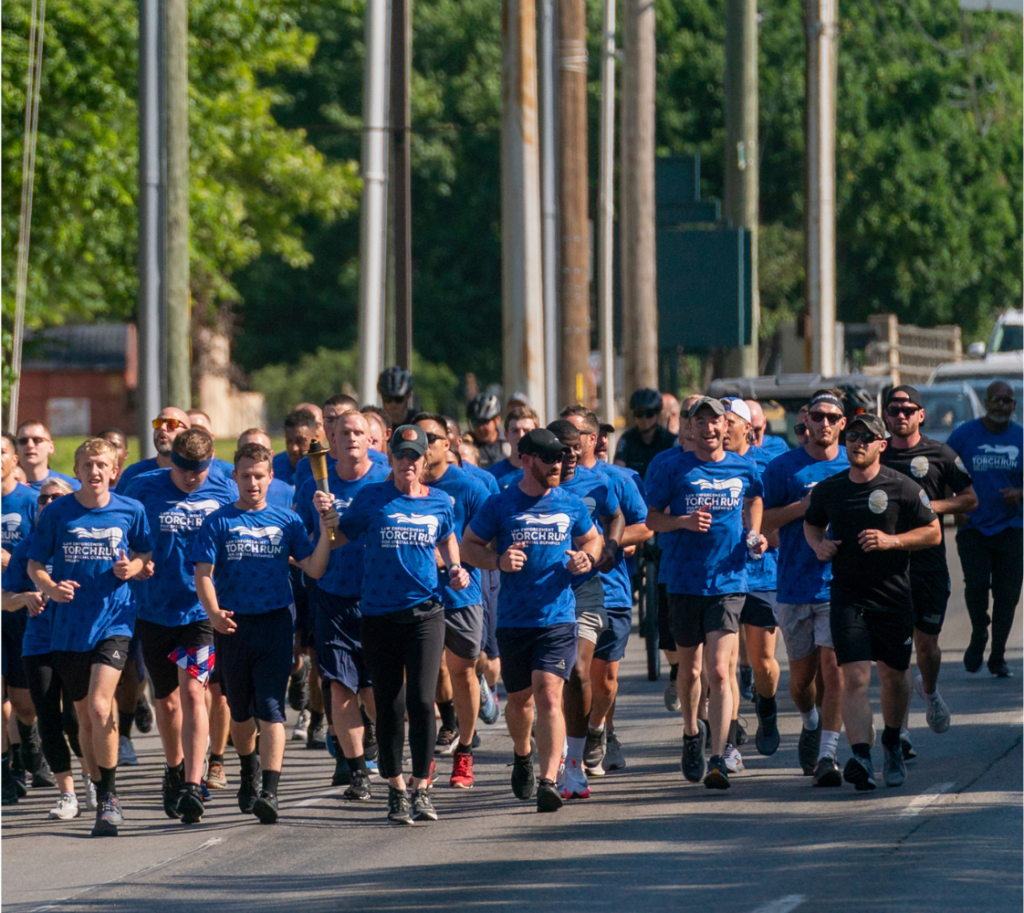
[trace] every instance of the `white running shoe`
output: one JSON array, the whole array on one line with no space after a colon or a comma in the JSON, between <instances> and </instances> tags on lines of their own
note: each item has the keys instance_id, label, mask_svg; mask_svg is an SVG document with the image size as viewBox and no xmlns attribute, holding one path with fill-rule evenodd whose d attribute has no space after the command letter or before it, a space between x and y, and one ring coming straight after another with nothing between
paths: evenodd
<instances>
[{"instance_id":1,"label":"white running shoe","mask_svg":"<svg viewBox=\"0 0 1024 913\"><path fill-rule=\"evenodd\" d=\"M291 737L291 741L306 741L308 736L308 730L311 720L310 710L304 709L299 714L297 722Z\"/></svg>"},{"instance_id":2,"label":"white running shoe","mask_svg":"<svg viewBox=\"0 0 1024 913\"><path fill-rule=\"evenodd\" d=\"M97 788L95 784L87 773L83 772L82 779L86 801L86 808L90 811L96 811L98 803L97 800Z\"/></svg>"},{"instance_id":3,"label":"white running shoe","mask_svg":"<svg viewBox=\"0 0 1024 913\"><path fill-rule=\"evenodd\" d=\"M48 812L48 819L69 820L74 819L80 815L80 810L77 798L74 793L62 793L59 798L57 805Z\"/></svg>"},{"instance_id":4,"label":"white running shoe","mask_svg":"<svg viewBox=\"0 0 1024 913\"><path fill-rule=\"evenodd\" d=\"M118 751L118 764L122 766L137 766L139 763L132 741L128 736L123 735L119 736Z\"/></svg>"},{"instance_id":5,"label":"white running shoe","mask_svg":"<svg viewBox=\"0 0 1024 913\"><path fill-rule=\"evenodd\" d=\"M914 683L915 690L925 703L926 707L926 721L930 729L936 733L944 733L950 728L951 716L948 706L937 692L931 697L925 694L922 676L918 674L915 678Z\"/></svg>"},{"instance_id":6,"label":"white running shoe","mask_svg":"<svg viewBox=\"0 0 1024 913\"><path fill-rule=\"evenodd\" d=\"M574 759L566 760L561 786L560 793L563 799L577 798L582 799L589 798L590 790L586 775L580 764Z\"/></svg>"},{"instance_id":7,"label":"white running shoe","mask_svg":"<svg viewBox=\"0 0 1024 913\"><path fill-rule=\"evenodd\" d=\"M726 772L730 775L739 773L744 770L744 763L740 751L736 748L731 743L727 743L724 753L723 758L726 768Z\"/></svg>"}]
</instances>

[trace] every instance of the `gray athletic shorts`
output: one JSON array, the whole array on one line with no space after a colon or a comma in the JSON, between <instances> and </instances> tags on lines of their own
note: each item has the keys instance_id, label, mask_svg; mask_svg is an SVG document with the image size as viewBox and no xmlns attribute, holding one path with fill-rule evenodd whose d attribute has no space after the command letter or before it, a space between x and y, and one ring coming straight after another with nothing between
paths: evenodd
<instances>
[{"instance_id":1,"label":"gray athletic shorts","mask_svg":"<svg viewBox=\"0 0 1024 913\"><path fill-rule=\"evenodd\" d=\"M578 626L578 637L596 645L601 634L608 626L607 613L604 606L604 594L603 581L596 575L573 589L576 601L576 618Z\"/></svg>"},{"instance_id":2,"label":"gray athletic shorts","mask_svg":"<svg viewBox=\"0 0 1024 913\"><path fill-rule=\"evenodd\" d=\"M817 647L825 647L834 650L830 626L830 603L826 602L813 604L789 604L778 602L776 606L776 614L783 636L789 660L799 660L812 654Z\"/></svg>"},{"instance_id":3,"label":"gray athletic shorts","mask_svg":"<svg viewBox=\"0 0 1024 913\"><path fill-rule=\"evenodd\" d=\"M484 608L482 604L474 605L445 610L445 646L457 656L466 660L475 660L480 656L484 627Z\"/></svg>"}]
</instances>

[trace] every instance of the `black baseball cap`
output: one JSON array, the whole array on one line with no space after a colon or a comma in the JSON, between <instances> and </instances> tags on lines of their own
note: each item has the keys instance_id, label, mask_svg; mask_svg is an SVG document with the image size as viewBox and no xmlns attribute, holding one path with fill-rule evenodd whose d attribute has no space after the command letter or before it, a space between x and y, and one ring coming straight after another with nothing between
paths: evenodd
<instances>
[{"instance_id":1,"label":"black baseball cap","mask_svg":"<svg viewBox=\"0 0 1024 913\"><path fill-rule=\"evenodd\" d=\"M862 413L853 417L848 424L848 430L852 430L854 426L859 424L879 438L885 438L886 434L884 423L881 417L872 413Z\"/></svg>"},{"instance_id":2,"label":"black baseball cap","mask_svg":"<svg viewBox=\"0 0 1024 913\"><path fill-rule=\"evenodd\" d=\"M886 399L886 405L893 401L895 394L900 393L904 393L911 404L920 407L922 404L922 399L919 393L915 387L908 385L900 385L892 388L887 394Z\"/></svg>"},{"instance_id":3,"label":"black baseball cap","mask_svg":"<svg viewBox=\"0 0 1024 913\"><path fill-rule=\"evenodd\" d=\"M599 427L600 432L609 434L614 433L615 429L615 425L610 423L605 422L600 424Z\"/></svg>"},{"instance_id":4,"label":"black baseball cap","mask_svg":"<svg viewBox=\"0 0 1024 913\"><path fill-rule=\"evenodd\" d=\"M724 416L727 410L725 404L719 399L705 396L694 402L689 409L687 417L694 418L702 408L710 408L717 416Z\"/></svg>"},{"instance_id":5,"label":"black baseball cap","mask_svg":"<svg viewBox=\"0 0 1024 913\"><path fill-rule=\"evenodd\" d=\"M542 459L552 460L569 451L569 447L561 442L551 431L542 428L530 431L521 438L518 443L518 452L520 456L527 455L536 456Z\"/></svg>"},{"instance_id":6,"label":"black baseball cap","mask_svg":"<svg viewBox=\"0 0 1024 913\"><path fill-rule=\"evenodd\" d=\"M394 431L390 442L392 454L397 454L403 451L412 451L419 456L425 456L428 444L426 433L419 425L402 425Z\"/></svg>"}]
</instances>

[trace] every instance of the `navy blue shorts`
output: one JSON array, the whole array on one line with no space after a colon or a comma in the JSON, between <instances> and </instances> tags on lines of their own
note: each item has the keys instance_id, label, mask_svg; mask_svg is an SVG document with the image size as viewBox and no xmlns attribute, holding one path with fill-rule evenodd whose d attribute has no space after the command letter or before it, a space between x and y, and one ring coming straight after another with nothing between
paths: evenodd
<instances>
[{"instance_id":1,"label":"navy blue shorts","mask_svg":"<svg viewBox=\"0 0 1024 913\"><path fill-rule=\"evenodd\" d=\"M606 610L608 625L600 634L594 653L594 658L608 662L618 662L624 657L632 623L632 608L610 608Z\"/></svg>"},{"instance_id":2,"label":"navy blue shorts","mask_svg":"<svg viewBox=\"0 0 1024 913\"><path fill-rule=\"evenodd\" d=\"M317 587L314 591L315 607L313 613L316 624L315 636L317 662L322 679L337 682L353 693L371 686L371 681L365 664L360 633L362 616L359 599L342 597Z\"/></svg>"},{"instance_id":3,"label":"navy blue shorts","mask_svg":"<svg viewBox=\"0 0 1024 913\"><path fill-rule=\"evenodd\" d=\"M481 586L484 610L484 625L481 651L490 659L497 659L501 655L496 635L497 625L497 605L500 588L500 572L496 570L481 570Z\"/></svg>"},{"instance_id":4,"label":"navy blue shorts","mask_svg":"<svg viewBox=\"0 0 1024 913\"><path fill-rule=\"evenodd\" d=\"M778 626L778 622L775 609L776 603L776 593L772 591L761 591L747 593L740 617L740 623L762 628L772 632Z\"/></svg>"},{"instance_id":5,"label":"navy blue shorts","mask_svg":"<svg viewBox=\"0 0 1024 913\"><path fill-rule=\"evenodd\" d=\"M295 609L294 624L294 630L298 637L299 647L308 648L315 645L315 593L318 588L315 579L306 577L298 567L290 566L289 570Z\"/></svg>"},{"instance_id":6,"label":"navy blue shorts","mask_svg":"<svg viewBox=\"0 0 1024 913\"><path fill-rule=\"evenodd\" d=\"M26 607L14 612L3 612L0 618L0 648L2 648L2 674L7 685L15 688L28 689L28 682L22 665L22 647L28 616Z\"/></svg>"},{"instance_id":7,"label":"navy blue shorts","mask_svg":"<svg viewBox=\"0 0 1024 913\"><path fill-rule=\"evenodd\" d=\"M532 672L537 671L547 672L568 680L577 658L578 625L574 622L533 628L515 627L506 627L497 629L497 638L501 652L501 675L507 693L511 694L532 687Z\"/></svg>"},{"instance_id":8,"label":"navy blue shorts","mask_svg":"<svg viewBox=\"0 0 1024 913\"><path fill-rule=\"evenodd\" d=\"M238 628L231 634L219 634L216 639L216 665L222 669L222 683L233 720L241 723L253 717L266 722L285 722L285 698L292 667L292 618L288 607L261 614L234 614L232 618Z\"/></svg>"}]
</instances>

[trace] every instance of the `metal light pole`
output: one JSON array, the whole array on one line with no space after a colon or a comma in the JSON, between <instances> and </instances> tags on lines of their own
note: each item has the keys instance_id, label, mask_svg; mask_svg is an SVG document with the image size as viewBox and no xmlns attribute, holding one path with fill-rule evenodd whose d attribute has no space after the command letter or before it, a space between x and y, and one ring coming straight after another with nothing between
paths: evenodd
<instances>
[{"instance_id":1,"label":"metal light pole","mask_svg":"<svg viewBox=\"0 0 1024 913\"><path fill-rule=\"evenodd\" d=\"M602 421L614 424L615 412L613 290L614 184L615 50L615 38L616 0L605 0L602 32L600 150L598 251L598 307L602 381L600 411Z\"/></svg>"},{"instance_id":2,"label":"metal light pole","mask_svg":"<svg viewBox=\"0 0 1024 913\"><path fill-rule=\"evenodd\" d=\"M392 16L390 82L393 157L395 305L395 350L397 363L411 372L413 343L412 324L412 269L411 186L410 99L409 95L411 27L411 0L392 0Z\"/></svg>"}]
</instances>

